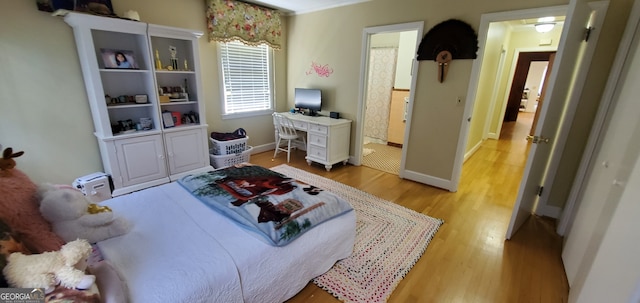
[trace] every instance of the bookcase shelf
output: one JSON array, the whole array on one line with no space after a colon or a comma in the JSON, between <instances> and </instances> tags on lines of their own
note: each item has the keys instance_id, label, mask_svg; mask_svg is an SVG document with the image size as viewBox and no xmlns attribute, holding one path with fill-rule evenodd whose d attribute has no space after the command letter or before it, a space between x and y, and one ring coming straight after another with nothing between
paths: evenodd
<instances>
[{"instance_id":1,"label":"bookcase shelf","mask_svg":"<svg viewBox=\"0 0 640 303\"><path fill-rule=\"evenodd\" d=\"M73 29L97 139L99 144L104 169L113 179L115 196L172 181L190 173L211 170L208 157L207 130L202 99L201 79L199 69L198 39L204 34L198 31L163 26L128 20L71 12L67 12L63 18ZM160 103L163 88L178 94L184 100L179 102ZM171 112L171 118L185 120L164 121L163 112ZM117 65L117 54L122 54L128 63ZM138 95L145 103L132 102Z\"/></svg>"}]
</instances>

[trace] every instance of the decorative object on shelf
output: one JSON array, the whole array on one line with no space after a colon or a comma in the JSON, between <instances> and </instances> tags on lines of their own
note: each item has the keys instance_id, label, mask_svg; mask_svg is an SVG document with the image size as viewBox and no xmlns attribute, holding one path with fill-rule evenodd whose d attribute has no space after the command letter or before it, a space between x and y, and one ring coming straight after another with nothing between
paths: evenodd
<instances>
[{"instance_id":1,"label":"decorative object on shelf","mask_svg":"<svg viewBox=\"0 0 640 303\"><path fill-rule=\"evenodd\" d=\"M183 114L182 118L183 124L195 124L199 123L198 115L199 114L193 111L190 111L190 112Z\"/></svg>"},{"instance_id":2,"label":"decorative object on shelf","mask_svg":"<svg viewBox=\"0 0 640 303\"><path fill-rule=\"evenodd\" d=\"M171 58L171 60L170 58L172 70L178 70L177 52L177 48L174 46L169 46L169 50Z\"/></svg>"},{"instance_id":3,"label":"decorative object on shelf","mask_svg":"<svg viewBox=\"0 0 640 303\"><path fill-rule=\"evenodd\" d=\"M149 102L148 101L147 95L135 95L135 103L141 104L145 104Z\"/></svg>"},{"instance_id":4,"label":"decorative object on shelf","mask_svg":"<svg viewBox=\"0 0 640 303\"><path fill-rule=\"evenodd\" d=\"M113 12L113 8L110 0L75 0L74 11L82 12L99 15L117 17Z\"/></svg>"},{"instance_id":5,"label":"decorative object on shelf","mask_svg":"<svg viewBox=\"0 0 640 303\"><path fill-rule=\"evenodd\" d=\"M150 118L140 118L140 123L142 130L151 130L153 127L153 120Z\"/></svg>"},{"instance_id":6,"label":"decorative object on shelf","mask_svg":"<svg viewBox=\"0 0 640 303\"><path fill-rule=\"evenodd\" d=\"M68 10L73 10L74 8L74 2L76 1L70 0L37 0L36 2L38 10L43 11L50 12L54 12L54 11L59 9Z\"/></svg>"},{"instance_id":7,"label":"decorative object on shelf","mask_svg":"<svg viewBox=\"0 0 640 303\"><path fill-rule=\"evenodd\" d=\"M174 127L173 117L171 112L163 112L162 115L162 117L165 128Z\"/></svg>"},{"instance_id":8,"label":"decorative object on shelf","mask_svg":"<svg viewBox=\"0 0 640 303\"><path fill-rule=\"evenodd\" d=\"M186 78L184 80L183 92L186 94L188 93L188 82ZM186 64L186 61L185 62ZM186 68L186 65L185 66Z\"/></svg>"},{"instance_id":9,"label":"decorative object on shelf","mask_svg":"<svg viewBox=\"0 0 640 303\"><path fill-rule=\"evenodd\" d=\"M129 119L125 120L119 120L118 123L120 127L120 130L123 131L135 130L135 125L132 120L133 119Z\"/></svg>"},{"instance_id":10,"label":"decorative object on shelf","mask_svg":"<svg viewBox=\"0 0 640 303\"><path fill-rule=\"evenodd\" d=\"M162 63L160 59L158 50L156 48L155 53L155 61L156 69L158 70L162 70L163 68Z\"/></svg>"},{"instance_id":11,"label":"decorative object on shelf","mask_svg":"<svg viewBox=\"0 0 640 303\"><path fill-rule=\"evenodd\" d=\"M42 11L53 12L57 10L63 10L83 12L97 15L117 17L113 12L113 7L110 0L37 0L36 2L38 9Z\"/></svg>"},{"instance_id":12,"label":"decorative object on shelf","mask_svg":"<svg viewBox=\"0 0 640 303\"><path fill-rule=\"evenodd\" d=\"M188 66L188 62L185 58L184 63L184 70L187 71L189 70Z\"/></svg>"},{"instance_id":13,"label":"decorative object on shelf","mask_svg":"<svg viewBox=\"0 0 640 303\"><path fill-rule=\"evenodd\" d=\"M458 59L473 59L477 58L478 42L477 35L470 25L462 21L454 19L450 19L434 26L423 38L419 46L417 60L435 60L438 64L438 78L439 82L443 82L447 72L451 60Z\"/></svg>"},{"instance_id":14,"label":"decorative object on shelf","mask_svg":"<svg viewBox=\"0 0 640 303\"><path fill-rule=\"evenodd\" d=\"M140 21L140 17L138 12L133 10L129 10L124 12L121 18L127 19L135 21Z\"/></svg>"},{"instance_id":15,"label":"decorative object on shelf","mask_svg":"<svg viewBox=\"0 0 640 303\"><path fill-rule=\"evenodd\" d=\"M185 87L181 87L175 86L177 87L161 87L159 88L159 92L160 96L165 96L169 98L170 99L166 102L183 101L188 101L188 95L187 91ZM161 100L161 103L165 102ZM185 83L186 85L186 80Z\"/></svg>"},{"instance_id":16,"label":"decorative object on shelf","mask_svg":"<svg viewBox=\"0 0 640 303\"><path fill-rule=\"evenodd\" d=\"M246 44L253 45L265 44L275 49L280 49L281 45L282 27L281 16L278 11L256 5L238 1L228 0L206 0L207 7L206 16L209 41L223 42L240 41Z\"/></svg>"},{"instance_id":17,"label":"decorative object on shelf","mask_svg":"<svg viewBox=\"0 0 640 303\"><path fill-rule=\"evenodd\" d=\"M175 126L180 126L182 124L182 120L181 113L179 112L171 112L171 117L172 115L173 122Z\"/></svg>"},{"instance_id":18,"label":"decorative object on shelf","mask_svg":"<svg viewBox=\"0 0 640 303\"><path fill-rule=\"evenodd\" d=\"M105 68L109 69L113 68L134 69L138 68L136 64L134 55L133 51L127 50L101 49L101 53L103 61Z\"/></svg>"}]
</instances>

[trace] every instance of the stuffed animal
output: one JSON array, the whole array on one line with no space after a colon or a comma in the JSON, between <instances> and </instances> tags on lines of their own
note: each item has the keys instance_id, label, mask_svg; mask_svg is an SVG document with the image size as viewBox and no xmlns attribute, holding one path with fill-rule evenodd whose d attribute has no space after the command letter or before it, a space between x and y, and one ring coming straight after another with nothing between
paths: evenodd
<instances>
[{"instance_id":1,"label":"stuffed animal","mask_svg":"<svg viewBox=\"0 0 640 303\"><path fill-rule=\"evenodd\" d=\"M44 219L39 210L37 191L38 186L24 173L16 168L5 170L0 170L0 220L4 221L17 234L29 251L36 253L59 250L61 246L65 243L60 237L53 232L50 223Z\"/></svg>"},{"instance_id":2,"label":"stuffed animal","mask_svg":"<svg viewBox=\"0 0 640 303\"><path fill-rule=\"evenodd\" d=\"M0 170L6 170L14 168L16 166L16 162L12 159L19 157L25 153L22 151L14 153L13 152L12 148L9 147L4 150L2 158L0 160ZM0 144L0 149L2 149L2 147Z\"/></svg>"},{"instance_id":3,"label":"stuffed animal","mask_svg":"<svg viewBox=\"0 0 640 303\"><path fill-rule=\"evenodd\" d=\"M90 245L86 240L78 239L61 246L63 247L58 251L46 252L39 254L26 255L19 252L12 253L8 258L6 266L3 271L5 277L10 286L21 288L44 288L47 293L52 291L58 283L67 288L73 288L86 289L92 286L95 281L95 276L85 274L86 260L92 250Z\"/></svg>"},{"instance_id":4,"label":"stuffed animal","mask_svg":"<svg viewBox=\"0 0 640 303\"><path fill-rule=\"evenodd\" d=\"M85 239L90 243L94 243L106 239L124 234L129 231L129 225L127 221L119 217L114 217L113 212L108 208L92 205L86 197L79 191L71 187L58 187L48 184L42 184L39 190L42 197L40 204L40 211L43 217L51 223L53 231L63 239L68 242L78 238Z\"/></svg>"}]
</instances>

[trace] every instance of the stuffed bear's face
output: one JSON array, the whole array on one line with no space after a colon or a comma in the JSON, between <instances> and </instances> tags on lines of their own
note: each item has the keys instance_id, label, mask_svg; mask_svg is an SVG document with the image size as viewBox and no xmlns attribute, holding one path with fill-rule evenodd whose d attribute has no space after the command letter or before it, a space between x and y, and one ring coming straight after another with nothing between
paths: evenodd
<instances>
[{"instance_id":1,"label":"stuffed bear's face","mask_svg":"<svg viewBox=\"0 0 640 303\"><path fill-rule=\"evenodd\" d=\"M89 202L81 192L73 190L63 189L56 190L46 193L40 204L40 211L44 218L51 222L55 222L73 220L83 215L87 212Z\"/></svg>"}]
</instances>

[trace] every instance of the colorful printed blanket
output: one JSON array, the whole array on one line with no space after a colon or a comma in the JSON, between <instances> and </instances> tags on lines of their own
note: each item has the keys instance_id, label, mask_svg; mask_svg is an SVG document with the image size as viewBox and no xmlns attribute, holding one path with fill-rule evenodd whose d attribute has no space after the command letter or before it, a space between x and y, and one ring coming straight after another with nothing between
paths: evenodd
<instances>
[{"instance_id":1,"label":"colorful printed blanket","mask_svg":"<svg viewBox=\"0 0 640 303\"><path fill-rule=\"evenodd\" d=\"M276 246L284 246L315 226L342 214L353 210L350 204L340 197L316 187L291 178L263 167L251 165L240 165L194 175L185 176L178 181L184 188L206 205L237 222L240 226L262 237L270 244Z\"/></svg>"}]
</instances>

